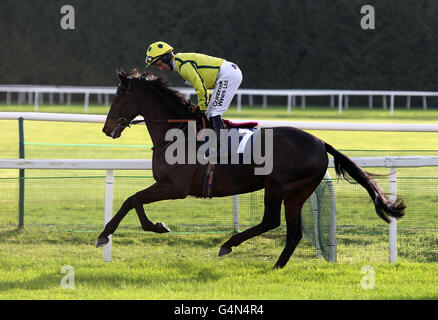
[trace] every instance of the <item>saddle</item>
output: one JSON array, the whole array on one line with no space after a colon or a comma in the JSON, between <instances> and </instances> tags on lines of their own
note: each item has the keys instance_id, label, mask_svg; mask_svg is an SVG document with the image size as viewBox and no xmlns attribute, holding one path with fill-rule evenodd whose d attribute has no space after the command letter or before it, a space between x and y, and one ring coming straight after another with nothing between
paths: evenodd
<instances>
[{"instance_id":1,"label":"saddle","mask_svg":"<svg viewBox=\"0 0 438 320\"><path fill-rule=\"evenodd\" d=\"M224 124L224 128L229 129L235 128L237 129L241 128L242 129L250 129L254 128L258 126L258 122L253 122L255 121L236 123L231 121L227 119L222 119L222 120ZM212 122L208 120L204 113L196 120L196 136L199 131L208 127L209 128L213 128Z\"/></svg>"},{"instance_id":2,"label":"saddle","mask_svg":"<svg viewBox=\"0 0 438 320\"><path fill-rule=\"evenodd\" d=\"M234 123L229 120L225 119L223 119L224 124L226 127L233 128L247 128L247 129L256 127L258 124L258 122L250 122Z\"/></svg>"}]
</instances>

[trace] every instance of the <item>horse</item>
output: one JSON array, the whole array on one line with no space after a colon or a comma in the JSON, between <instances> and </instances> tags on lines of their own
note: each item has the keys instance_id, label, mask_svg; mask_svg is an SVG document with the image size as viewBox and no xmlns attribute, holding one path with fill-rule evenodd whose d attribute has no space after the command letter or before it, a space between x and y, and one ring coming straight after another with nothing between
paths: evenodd
<instances>
[{"instance_id":1,"label":"horse","mask_svg":"<svg viewBox=\"0 0 438 320\"><path fill-rule=\"evenodd\" d=\"M260 128L260 139L266 139L267 129L272 131L272 170L269 174L259 175L254 174L255 164L220 164L215 166L215 181L211 191L211 197L221 197L252 192L264 188L264 214L260 223L242 232L233 234L220 248L217 256L223 256L232 252L232 248L236 247L245 241L278 227L281 221L281 208L284 203L286 226L286 244L273 268L284 268L302 238L301 221L301 213L303 205L319 185L328 167L328 154L333 155L336 174L347 181L359 183L368 193L374 204L377 215L388 224L391 217L398 219L404 216L405 204L399 197L391 202L381 188L373 179L373 175L359 167L351 159L317 137L297 128L280 126L272 128ZM131 209L135 209L143 230L158 233L166 233L171 230L162 222L153 223L147 216L143 206L153 202L171 199L183 199L189 196L203 197L205 191L204 187L207 164L167 164L164 153L170 142L165 139L167 130L178 128L188 121L198 121L202 118L208 129L212 124L205 120L205 115L181 93L169 87L166 78L148 73L140 73L134 69L127 72L117 70L119 82L116 94L106 118L103 131L109 137L116 139L120 137L124 129L139 122L135 117L142 116L153 143L152 171L155 182L152 186L136 193L125 200L120 208L98 237L96 247L105 246L109 241L109 236L115 232L119 224Z\"/></svg>"}]
</instances>

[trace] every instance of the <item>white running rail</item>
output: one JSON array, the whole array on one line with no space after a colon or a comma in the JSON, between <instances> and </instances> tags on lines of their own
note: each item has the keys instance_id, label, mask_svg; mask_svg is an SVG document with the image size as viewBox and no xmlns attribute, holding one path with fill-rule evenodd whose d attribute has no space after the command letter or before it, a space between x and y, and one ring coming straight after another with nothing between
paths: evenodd
<instances>
[{"instance_id":1,"label":"white running rail","mask_svg":"<svg viewBox=\"0 0 438 320\"><path fill-rule=\"evenodd\" d=\"M438 132L438 124L420 124L364 123L350 123L328 122L314 122L284 121L254 120L258 122L260 127L266 127L289 126L305 130L316 130L371 131L384 131L407 132ZM19 112L18 112L0 112L0 119L11 120L18 120L19 118L23 118L23 120L46 121L73 122L104 123L106 118L105 115L66 114L60 113ZM241 119L231 119L232 121L239 122L245 122L249 120ZM140 116L136 119L142 119Z\"/></svg>"},{"instance_id":2,"label":"white running rail","mask_svg":"<svg viewBox=\"0 0 438 320\"><path fill-rule=\"evenodd\" d=\"M394 114L395 102L396 97L406 97L406 108L411 109L411 97L421 97L423 109L427 110L427 97L434 97L438 96L438 92L430 91L393 91L371 90L346 90L306 89L239 89L236 93L237 107L239 113L242 108L242 96L248 96L250 105L253 105L253 96L263 96L263 107L267 108L267 100L268 96L280 96L287 97L287 112L290 113L292 107L296 106L296 98L301 96L301 108L305 108L306 104L306 97L311 96L326 96L330 97L330 105L333 109L335 105L335 97L337 97L338 103L338 113L342 114L343 108L349 108L349 96L368 96L368 102L369 108L374 108L374 102L373 97L381 97L382 101L383 109L387 110L387 97L389 97L389 109L391 114ZM71 94L80 94L84 95L84 112L88 113L89 107L90 95L95 94L98 98L98 103L103 103L102 95L105 97L104 104L109 105L109 96L116 94L116 87L92 87L70 86L27 85L0 85L0 92L6 92L6 104L11 104L12 97L12 93L17 93L17 100L18 104L28 101L28 104L34 104L34 110L38 112L40 103L43 103L43 95L48 93L50 105L54 103L54 94L59 94L59 104L64 104L64 94L67 94L66 104L71 105ZM196 94L194 88L175 87L175 89L189 97Z\"/></svg>"},{"instance_id":3,"label":"white running rail","mask_svg":"<svg viewBox=\"0 0 438 320\"><path fill-rule=\"evenodd\" d=\"M113 214L113 198L114 170L152 170L152 160L116 160L104 159L100 160L96 159L77 160L67 159L0 159L0 169L47 169L90 170L106 170L105 204L104 217L104 225L109 222ZM389 169L389 189L392 199L397 198L397 168L404 167L415 167L438 166L438 157L432 156L401 156L397 157L380 157L352 158L353 161L362 167L385 167ZM389 225L389 262L397 262L397 223L394 218ZM238 198L234 195L233 204L233 226L238 229ZM104 250L104 261L111 261L111 240ZM336 212L336 207L332 200L331 201L331 212ZM329 168L333 168L333 159L329 160ZM331 228L335 234L335 229L332 225ZM332 193L331 199L335 199ZM330 249L336 250L334 246Z\"/></svg>"}]
</instances>

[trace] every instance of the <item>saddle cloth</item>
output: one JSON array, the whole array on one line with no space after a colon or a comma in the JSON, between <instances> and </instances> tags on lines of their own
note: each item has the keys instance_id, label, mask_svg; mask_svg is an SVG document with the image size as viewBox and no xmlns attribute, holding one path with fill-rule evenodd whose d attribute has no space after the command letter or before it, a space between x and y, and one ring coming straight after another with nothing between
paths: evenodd
<instances>
[{"instance_id":1,"label":"saddle cloth","mask_svg":"<svg viewBox=\"0 0 438 320\"><path fill-rule=\"evenodd\" d=\"M227 141L220 141L223 147L225 143L226 151L224 147L219 148L220 152L219 158L217 160L217 164L251 164L253 157L253 151L255 142L260 133L260 128L250 128L246 129L240 128L232 128L228 130L228 137ZM198 146L208 143L208 135L205 142L201 142ZM207 149L205 153L206 158L208 158L210 149Z\"/></svg>"}]
</instances>

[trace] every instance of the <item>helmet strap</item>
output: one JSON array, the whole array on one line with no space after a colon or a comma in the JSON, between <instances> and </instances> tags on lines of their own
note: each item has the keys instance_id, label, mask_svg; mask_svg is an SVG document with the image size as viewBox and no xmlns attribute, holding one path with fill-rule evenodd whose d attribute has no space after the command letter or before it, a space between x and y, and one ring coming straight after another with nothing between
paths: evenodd
<instances>
[{"instance_id":1,"label":"helmet strap","mask_svg":"<svg viewBox=\"0 0 438 320\"><path fill-rule=\"evenodd\" d=\"M166 64L170 66L172 72L173 70L173 65L172 60L173 56L172 52L169 52L165 54L160 57L159 59L162 61Z\"/></svg>"}]
</instances>

